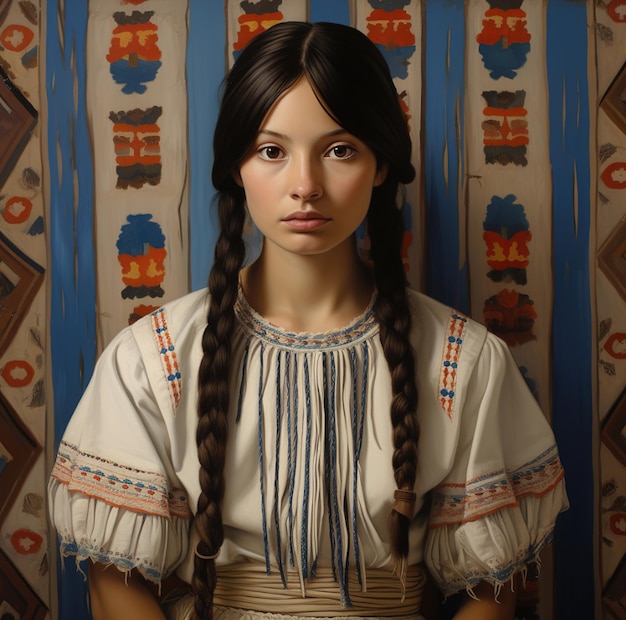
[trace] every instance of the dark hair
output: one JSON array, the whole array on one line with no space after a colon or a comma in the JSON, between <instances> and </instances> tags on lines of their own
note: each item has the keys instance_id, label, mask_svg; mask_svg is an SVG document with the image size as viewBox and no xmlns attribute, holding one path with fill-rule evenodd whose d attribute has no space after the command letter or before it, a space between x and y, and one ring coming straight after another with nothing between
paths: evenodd
<instances>
[{"instance_id":1,"label":"dark hair","mask_svg":"<svg viewBox=\"0 0 626 620\"><path fill-rule=\"evenodd\" d=\"M380 338L391 375L393 394L391 409L394 448L393 467L397 486L411 505L416 474L418 429L416 416L417 400L414 357L409 341L411 319L401 252L404 230L397 199L399 184L411 182L416 174L411 162L411 143L404 114L386 62L374 44L359 30L332 23L283 22L256 36L241 53L224 82L220 113L214 135L213 183L218 192L218 210L221 228L209 281L210 305L202 341L203 358L200 364L197 437L201 489L195 523L200 536L195 561L192 585L196 598L195 612L199 618L210 618L216 578L214 557L224 540L220 507L224 491L223 472L226 446L229 399L230 342L235 323L234 307L238 289L238 275L246 255L242 236L245 216L244 192L233 177L248 152L267 113L280 96L302 78L307 79L325 109L339 125L369 145L380 164L389 168L384 182L373 190L368 219L374 275L378 292L374 308L380 327ZM394 509L389 519L393 558L399 562L408 555L408 530L413 509Z\"/></svg>"}]
</instances>

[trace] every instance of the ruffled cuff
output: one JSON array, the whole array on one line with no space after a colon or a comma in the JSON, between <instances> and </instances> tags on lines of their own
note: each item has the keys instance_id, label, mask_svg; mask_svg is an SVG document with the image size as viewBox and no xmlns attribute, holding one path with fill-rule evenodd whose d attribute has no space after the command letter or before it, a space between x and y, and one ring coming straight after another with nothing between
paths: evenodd
<instances>
[{"instance_id":1,"label":"ruffled cuff","mask_svg":"<svg viewBox=\"0 0 626 620\"><path fill-rule=\"evenodd\" d=\"M539 553L551 541L556 516L568 506L564 482L560 480L555 487L541 496L527 495L519 499L517 505L501 509L476 519L458 524L448 524L433 528L427 537L425 559L432 576L444 595L449 596L463 590L471 591L481 580L492 584L497 591L517 573L525 573L528 563L540 563Z\"/></svg>"},{"instance_id":2,"label":"ruffled cuff","mask_svg":"<svg viewBox=\"0 0 626 620\"><path fill-rule=\"evenodd\" d=\"M182 491L168 490L165 475L127 468L80 451L75 446L62 442L48 486L49 506L51 517L60 538L60 550L63 556L75 555L79 571L79 563L88 558L100 563L113 564L123 572L136 568L147 580L158 583L178 566L187 554L189 527L191 517L186 496Z\"/></svg>"},{"instance_id":3,"label":"ruffled cuff","mask_svg":"<svg viewBox=\"0 0 626 620\"><path fill-rule=\"evenodd\" d=\"M52 479L49 485L49 494L54 521L60 540L60 552L64 557L75 556L80 571L79 563L86 559L105 564L112 564L124 572L137 569L147 580L158 583L175 569L187 554L189 520L176 517L168 519L152 515L142 514L106 504L105 502L76 493L70 493L66 485Z\"/></svg>"}]
</instances>

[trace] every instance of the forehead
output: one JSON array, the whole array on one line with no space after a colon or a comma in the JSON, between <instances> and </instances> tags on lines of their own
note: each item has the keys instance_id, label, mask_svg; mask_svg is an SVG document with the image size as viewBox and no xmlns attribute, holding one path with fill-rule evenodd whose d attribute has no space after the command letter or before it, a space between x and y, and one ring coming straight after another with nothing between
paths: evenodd
<instances>
[{"instance_id":1,"label":"forehead","mask_svg":"<svg viewBox=\"0 0 626 620\"><path fill-rule=\"evenodd\" d=\"M325 133L341 129L340 125L330 116L316 95L314 90L306 79L304 77L283 93L274 103L266 115L259 129L260 133L265 130L283 133L284 131L295 132L313 132L317 131Z\"/></svg>"}]
</instances>

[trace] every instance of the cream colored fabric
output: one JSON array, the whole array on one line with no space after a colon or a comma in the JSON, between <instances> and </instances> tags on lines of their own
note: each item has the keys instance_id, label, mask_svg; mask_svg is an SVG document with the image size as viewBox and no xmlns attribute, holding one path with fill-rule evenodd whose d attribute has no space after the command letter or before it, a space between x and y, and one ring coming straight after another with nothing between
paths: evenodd
<instances>
[{"instance_id":1,"label":"cream colored fabric","mask_svg":"<svg viewBox=\"0 0 626 620\"><path fill-rule=\"evenodd\" d=\"M228 607L214 606L213 615L214 620L315 620L321 616L309 616L261 612ZM190 620L193 607L193 601L192 597L187 597L174 607L167 610L167 616L168 620ZM354 620L358 618L366 617L372 620L381 620L389 616L360 616L348 615L336 616L322 616L326 618L341 620ZM404 616L395 616L393 620L424 620L423 616L417 613Z\"/></svg>"},{"instance_id":2,"label":"cream colored fabric","mask_svg":"<svg viewBox=\"0 0 626 620\"><path fill-rule=\"evenodd\" d=\"M309 616L268 613L226 607L216 606L214 610L214 620L315 620L321 616ZM187 605L176 610L176 615L170 616L170 620L189 620L191 616L191 602L187 600ZM411 614L411 615L395 617L395 620L424 620L422 615L417 614ZM348 615L346 616L323 616L331 619L335 618L338 620L354 620L365 616L352 616ZM388 616L373 616L369 615L365 617L371 620L382 620Z\"/></svg>"},{"instance_id":3,"label":"cream colored fabric","mask_svg":"<svg viewBox=\"0 0 626 620\"><path fill-rule=\"evenodd\" d=\"M356 573L350 575L351 608L342 608L336 582L330 570L320 570L314 578L307 581L306 597L297 583L297 576L286 589L278 575L267 575L263 566L258 564L244 563L220 567L214 601L219 613L217 617L248 617L248 613L254 613L249 617L267 617L266 612L281 617L337 617L345 618L366 616L371 617L416 618L426 581L426 574L423 568L416 566L408 568L406 576L406 590L404 598L399 578L389 571L372 569L368 571L368 590L361 590ZM193 597L189 595L167 608L168 615L173 618L188 618L193 604ZM237 612L241 616L230 616Z\"/></svg>"},{"instance_id":4,"label":"cream colored fabric","mask_svg":"<svg viewBox=\"0 0 626 620\"><path fill-rule=\"evenodd\" d=\"M387 568L391 558L387 524L395 487L392 466L392 427L389 419L390 377L371 309L344 329L329 334L289 334L270 325L248 308L242 297L233 348L232 403L225 472L227 482L222 511L226 538L217 561L220 567L245 561L260 563L280 575L280 565L306 596L313 565L326 570L343 557L352 570L360 566L365 588L371 569ZM415 488L419 512L426 492L434 491L430 516L420 512L411 524L409 565L425 562L441 589L449 595L484 580L501 585L533 559L550 539L556 516L568 503L552 433L505 345L476 323L419 294L410 293L413 313L412 344L416 353L420 424L419 463ZM189 528L199 493L195 432L196 424L197 370L201 355L200 341L206 318L206 291L200 291L166 305L162 313L146 318L120 333L102 355L93 378L66 431L50 483L50 503L64 553L116 564L123 571L135 566L148 578L156 582L174 570L187 582L192 574L195 528ZM325 480L331 436L335 487L329 495ZM362 435L354 428L355 395L365 408ZM332 415L328 411L329 378L333 378ZM329 519L329 497L337 497L333 519ZM277 406L277 393L291 400L290 415L284 400Z\"/></svg>"}]
</instances>

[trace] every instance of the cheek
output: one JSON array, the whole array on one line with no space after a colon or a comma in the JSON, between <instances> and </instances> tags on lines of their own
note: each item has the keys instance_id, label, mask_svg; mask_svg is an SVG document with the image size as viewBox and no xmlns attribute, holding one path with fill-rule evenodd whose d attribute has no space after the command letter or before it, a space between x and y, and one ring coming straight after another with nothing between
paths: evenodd
<instances>
[{"instance_id":1,"label":"cheek","mask_svg":"<svg viewBox=\"0 0 626 620\"><path fill-rule=\"evenodd\" d=\"M243 187L248 203L255 201L262 200L264 195L266 195L271 189L272 185L268 183L266 179L253 171L242 171L241 176L241 186Z\"/></svg>"},{"instance_id":2,"label":"cheek","mask_svg":"<svg viewBox=\"0 0 626 620\"><path fill-rule=\"evenodd\" d=\"M353 197L361 203L363 203L363 208L368 209L374 186L374 179L373 174L363 174L353 183L350 189Z\"/></svg>"},{"instance_id":3,"label":"cheek","mask_svg":"<svg viewBox=\"0 0 626 620\"><path fill-rule=\"evenodd\" d=\"M336 176L328 187L332 191L345 196L353 195L354 196L365 196L370 194L373 188L374 184L375 173L368 170L351 175L341 174Z\"/></svg>"}]
</instances>

